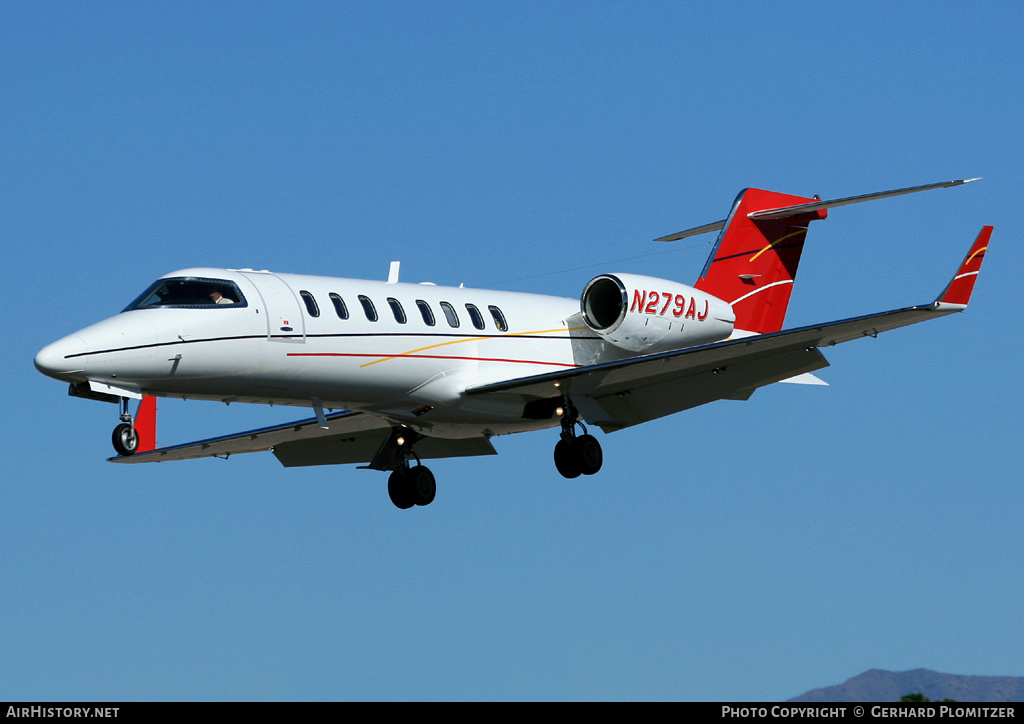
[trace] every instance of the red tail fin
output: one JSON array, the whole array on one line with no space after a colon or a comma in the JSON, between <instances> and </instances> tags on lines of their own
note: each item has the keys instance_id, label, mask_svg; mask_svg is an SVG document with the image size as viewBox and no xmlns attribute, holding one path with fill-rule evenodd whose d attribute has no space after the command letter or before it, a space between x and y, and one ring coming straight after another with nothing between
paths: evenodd
<instances>
[{"instance_id":1,"label":"red tail fin","mask_svg":"<svg viewBox=\"0 0 1024 724\"><path fill-rule=\"evenodd\" d=\"M134 419L134 427L139 439L139 444L136 452L150 451L156 449L156 415L157 411L156 398L152 396L143 396Z\"/></svg>"},{"instance_id":2,"label":"red tail fin","mask_svg":"<svg viewBox=\"0 0 1024 724\"><path fill-rule=\"evenodd\" d=\"M809 221L827 217L827 208L779 218L748 218L749 213L813 202L812 199L757 189L747 189L740 193L701 275L695 287L730 303L736 315L735 329L757 333L775 332L782 329Z\"/></svg>"}]
</instances>

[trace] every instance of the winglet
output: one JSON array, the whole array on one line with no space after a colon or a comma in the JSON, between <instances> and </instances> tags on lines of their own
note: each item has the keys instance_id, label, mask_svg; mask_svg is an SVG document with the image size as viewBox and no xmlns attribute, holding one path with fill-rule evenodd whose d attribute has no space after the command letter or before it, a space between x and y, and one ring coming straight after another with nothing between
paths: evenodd
<instances>
[{"instance_id":1,"label":"winglet","mask_svg":"<svg viewBox=\"0 0 1024 724\"><path fill-rule=\"evenodd\" d=\"M984 226L980 232L953 278L936 300L934 304L936 308L947 306L958 306L965 309L969 301L988 246L993 226Z\"/></svg>"}]
</instances>

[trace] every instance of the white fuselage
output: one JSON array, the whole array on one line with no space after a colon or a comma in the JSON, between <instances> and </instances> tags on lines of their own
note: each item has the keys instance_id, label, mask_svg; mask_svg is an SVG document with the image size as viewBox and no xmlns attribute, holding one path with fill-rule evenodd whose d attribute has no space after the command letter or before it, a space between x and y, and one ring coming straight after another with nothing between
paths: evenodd
<instances>
[{"instance_id":1,"label":"white fuselage","mask_svg":"<svg viewBox=\"0 0 1024 724\"><path fill-rule=\"evenodd\" d=\"M198 268L174 272L157 281L183 279L234 284L244 300L238 303L137 306L48 345L37 356L36 365L48 375L112 392L207 400L357 410L403 420L434 435L455 437L506 433L553 426L558 420L525 420L522 405L469 399L462 394L466 387L627 357L628 353L604 341L584 324L575 299L509 292L238 270Z\"/></svg>"}]
</instances>

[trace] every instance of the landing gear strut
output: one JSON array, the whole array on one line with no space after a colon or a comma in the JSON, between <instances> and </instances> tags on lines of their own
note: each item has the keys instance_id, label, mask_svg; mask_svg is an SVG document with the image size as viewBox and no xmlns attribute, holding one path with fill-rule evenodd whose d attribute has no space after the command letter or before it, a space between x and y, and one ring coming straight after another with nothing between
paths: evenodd
<instances>
[{"instance_id":1,"label":"landing gear strut","mask_svg":"<svg viewBox=\"0 0 1024 724\"><path fill-rule=\"evenodd\" d=\"M112 434L112 443L115 450L119 455L130 456L138 450L139 444L139 435L134 427L132 417L128 412L128 398L122 396L121 403L120 423L115 427Z\"/></svg>"},{"instance_id":2,"label":"landing gear strut","mask_svg":"<svg viewBox=\"0 0 1024 724\"><path fill-rule=\"evenodd\" d=\"M399 448L399 460L388 481L388 493L393 504L400 509L408 509L415 505L424 506L430 504L434 499L436 492L436 482L433 474L427 467L420 464L419 458L412 451L411 441L408 445L402 437L397 437ZM410 467L409 458L415 458L416 464Z\"/></svg>"},{"instance_id":3,"label":"landing gear strut","mask_svg":"<svg viewBox=\"0 0 1024 724\"><path fill-rule=\"evenodd\" d=\"M566 397L562 410L560 439L554 450L555 467L562 476L570 479L585 475L592 475L599 471L603 462L603 452L597 439L587 433L585 425L579 421L577 410ZM576 425L583 429L583 435L576 436Z\"/></svg>"}]
</instances>

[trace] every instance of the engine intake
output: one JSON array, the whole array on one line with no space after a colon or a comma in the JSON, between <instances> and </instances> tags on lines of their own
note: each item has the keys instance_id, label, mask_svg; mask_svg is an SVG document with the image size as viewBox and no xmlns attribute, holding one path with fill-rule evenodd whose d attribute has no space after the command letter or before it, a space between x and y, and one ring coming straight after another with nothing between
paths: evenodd
<instances>
[{"instance_id":1,"label":"engine intake","mask_svg":"<svg viewBox=\"0 0 1024 724\"><path fill-rule=\"evenodd\" d=\"M726 339L733 331L735 315L728 303L689 286L662 279L630 274L604 274L590 280L581 296L581 311L588 327L616 346L634 352L655 352L705 344Z\"/></svg>"}]
</instances>

